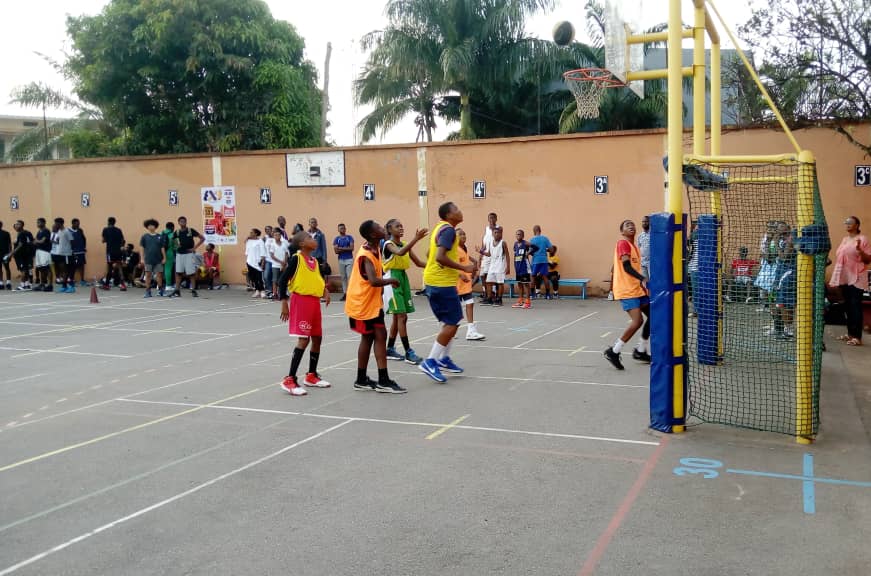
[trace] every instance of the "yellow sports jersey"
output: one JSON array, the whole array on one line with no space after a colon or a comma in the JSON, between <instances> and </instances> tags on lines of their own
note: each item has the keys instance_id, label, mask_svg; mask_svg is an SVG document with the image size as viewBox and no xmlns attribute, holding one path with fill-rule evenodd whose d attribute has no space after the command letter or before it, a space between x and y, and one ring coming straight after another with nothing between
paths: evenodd
<instances>
[{"instance_id":1,"label":"yellow sports jersey","mask_svg":"<svg viewBox=\"0 0 871 576\"><path fill-rule=\"evenodd\" d=\"M432 232L430 238L429 252L423 277L425 285L436 287L455 287L458 281L459 271L455 269L444 267L436 261L436 257L438 249L437 240L439 233L446 227L452 227L448 222L440 221ZM447 251L447 257L455 262L458 261L458 250L459 240L456 236L451 249Z\"/></svg>"},{"instance_id":2,"label":"yellow sports jersey","mask_svg":"<svg viewBox=\"0 0 871 576\"><path fill-rule=\"evenodd\" d=\"M308 296L315 296L319 297L324 294L325 286L325 281L320 273L317 260L312 258L310 264L300 251L294 256L298 259L296 269L293 276L288 282L288 292Z\"/></svg>"},{"instance_id":3,"label":"yellow sports jersey","mask_svg":"<svg viewBox=\"0 0 871 576\"><path fill-rule=\"evenodd\" d=\"M557 272L559 268L559 256L553 255L548 255L549 272Z\"/></svg>"},{"instance_id":4,"label":"yellow sports jersey","mask_svg":"<svg viewBox=\"0 0 871 576\"><path fill-rule=\"evenodd\" d=\"M411 260L410 251L403 255L399 255L388 251L387 247L390 243L398 249L400 249L405 245L397 243L392 240L389 240L384 244L382 256L383 266L384 270L406 270L410 268L411 264Z\"/></svg>"}]
</instances>

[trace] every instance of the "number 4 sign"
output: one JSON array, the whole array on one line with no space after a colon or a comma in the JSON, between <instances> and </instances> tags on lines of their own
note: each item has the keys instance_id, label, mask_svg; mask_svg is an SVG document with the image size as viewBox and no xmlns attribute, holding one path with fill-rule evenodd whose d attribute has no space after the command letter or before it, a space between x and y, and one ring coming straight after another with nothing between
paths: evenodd
<instances>
[{"instance_id":1,"label":"number 4 sign","mask_svg":"<svg viewBox=\"0 0 871 576\"><path fill-rule=\"evenodd\" d=\"M271 188L260 188L260 203L266 205L271 204Z\"/></svg>"},{"instance_id":2,"label":"number 4 sign","mask_svg":"<svg viewBox=\"0 0 871 576\"><path fill-rule=\"evenodd\" d=\"M854 185L857 187L864 187L871 186L871 165L856 165L855 168L855 181Z\"/></svg>"},{"instance_id":3,"label":"number 4 sign","mask_svg":"<svg viewBox=\"0 0 871 576\"><path fill-rule=\"evenodd\" d=\"M364 201L375 201L375 184L364 184Z\"/></svg>"}]
</instances>

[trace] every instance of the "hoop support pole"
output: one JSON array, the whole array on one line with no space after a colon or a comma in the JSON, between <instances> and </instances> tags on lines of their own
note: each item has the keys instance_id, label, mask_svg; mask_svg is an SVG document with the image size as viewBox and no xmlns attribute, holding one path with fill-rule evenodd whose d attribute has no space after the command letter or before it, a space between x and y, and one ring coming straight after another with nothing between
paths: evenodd
<instances>
[{"instance_id":1,"label":"hoop support pole","mask_svg":"<svg viewBox=\"0 0 871 576\"><path fill-rule=\"evenodd\" d=\"M716 164L720 163L739 164L795 163L798 159L798 155L789 153L788 154L772 155L708 155L689 154L683 155L684 163L701 163Z\"/></svg>"},{"instance_id":2,"label":"hoop support pole","mask_svg":"<svg viewBox=\"0 0 871 576\"><path fill-rule=\"evenodd\" d=\"M814 257L798 250L796 265L796 302L795 315L796 361L795 366L796 386L795 393L796 427L795 432L796 442L800 444L808 444L812 442L813 418L813 350L814 296L813 291ZM814 223L814 155L806 149L799 154L799 175L797 205L797 228L801 230Z\"/></svg>"},{"instance_id":3,"label":"hoop support pole","mask_svg":"<svg viewBox=\"0 0 871 576\"><path fill-rule=\"evenodd\" d=\"M669 69L651 69L653 70L633 71L628 72L626 76L627 82L642 80L647 80L664 79L668 78L669 73ZM680 76L684 76L688 77L693 75L693 66L688 66L686 67L680 67Z\"/></svg>"},{"instance_id":4,"label":"hoop support pole","mask_svg":"<svg viewBox=\"0 0 871 576\"><path fill-rule=\"evenodd\" d=\"M668 31L662 31L664 32L632 34L626 37L627 44L642 44L667 41L668 37ZM693 29L690 28L682 30L682 37L686 39L693 38Z\"/></svg>"}]
</instances>

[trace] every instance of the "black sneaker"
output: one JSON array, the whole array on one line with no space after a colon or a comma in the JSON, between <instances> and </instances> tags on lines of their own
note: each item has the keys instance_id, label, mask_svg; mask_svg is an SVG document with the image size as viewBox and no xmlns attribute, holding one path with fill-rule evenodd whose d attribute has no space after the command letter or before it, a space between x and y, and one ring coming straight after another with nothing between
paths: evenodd
<instances>
[{"instance_id":1,"label":"black sneaker","mask_svg":"<svg viewBox=\"0 0 871 576\"><path fill-rule=\"evenodd\" d=\"M493 305L493 301L489 298L485 298L480 301L479 305L484 306L491 306Z\"/></svg>"},{"instance_id":2,"label":"black sneaker","mask_svg":"<svg viewBox=\"0 0 871 576\"><path fill-rule=\"evenodd\" d=\"M196 298L197 296L198 298L198 294L196 290L191 290L191 296Z\"/></svg>"},{"instance_id":3,"label":"black sneaker","mask_svg":"<svg viewBox=\"0 0 871 576\"><path fill-rule=\"evenodd\" d=\"M40 292L43 291L43 287L41 284L37 284L32 287L32 291L36 292Z\"/></svg>"},{"instance_id":4,"label":"black sneaker","mask_svg":"<svg viewBox=\"0 0 871 576\"><path fill-rule=\"evenodd\" d=\"M503 306L503 300L502 298L498 298L494 300L493 305L494 306L500 307Z\"/></svg>"},{"instance_id":5,"label":"black sneaker","mask_svg":"<svg viewBox=\"0 0 871 576\"><path fill-rule=\"evenodd\" d=\"M636 349L634 349L632 355L633 359L647 363L651 363L652 359L648 352L642 352Z\"/></svg>"},{"instance_id":6,"label":"black sneaker","mask_svg":"<svg viewBox=\"0 0 871 576\"><path fill-rule=\"evenodd\" d=\"M361 382L358 381L353 384L355 390L364 391L377 391L377 383L370 378L367 377L365 381Z\"/></svg>"},{"instance_id":7,"label":"black sneaker","mask_svg":"<svg viewBox=\"0 0 871 576\"><path fill-rule=\"evenodd\" d=\"M43 288L43 292L53 292L53 288L52 285L49 284L45 284Z\"/></svg>"},{"instance_id":8,"label":"black sneaker","mask_svg":"<svg viewBox=\"0 0 871 576\"><path fill-rule=\"evenodd\" d=\"M620 353L614 352L612 348L610 347L604 351L604 356L616 369L620 370L624 370L624 367L621 361L621 357Z\"/></svg>"},{"instance_id":9,"label":"black sneaker","mask_svg":"<svg viewBox=\"0 0 871 576\"><path fill-rule=\"evenodd\" d=\"M181 294L179 290L175 290L168 296L171 298L180 298L181 296Z\"/></svg>"},{"instance_id":10,"label":"black sneaker","mask_svg":"<svg viewBox=\"0 0 871 576\"><path fill-rule=\"evenodd\" d=\"M407 392L407 390L394 381L390 380L385 381L387 382L378 382L376 385L376 391L383 393L399 394L403 394Z\"/></svg>"}]
</instances>

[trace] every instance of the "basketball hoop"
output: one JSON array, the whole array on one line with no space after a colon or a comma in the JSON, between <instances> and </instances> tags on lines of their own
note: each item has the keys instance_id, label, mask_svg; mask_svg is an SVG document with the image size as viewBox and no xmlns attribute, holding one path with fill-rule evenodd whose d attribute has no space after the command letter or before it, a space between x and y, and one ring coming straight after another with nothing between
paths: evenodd
<instances>
[{"instance_id":1,"label":"basketball hoop","mask_svg":"<svg viewBox=\"0 0 871 576\"><path fill-rule=\"evenodd\" d=\"M563 77L576 101L578 117L584 119L592 119L599 117L599 104L605 89L624 86L623 82L613 76L609 70L601 68L584 68L564 72Z\"/></svg>"}]
</instances>

